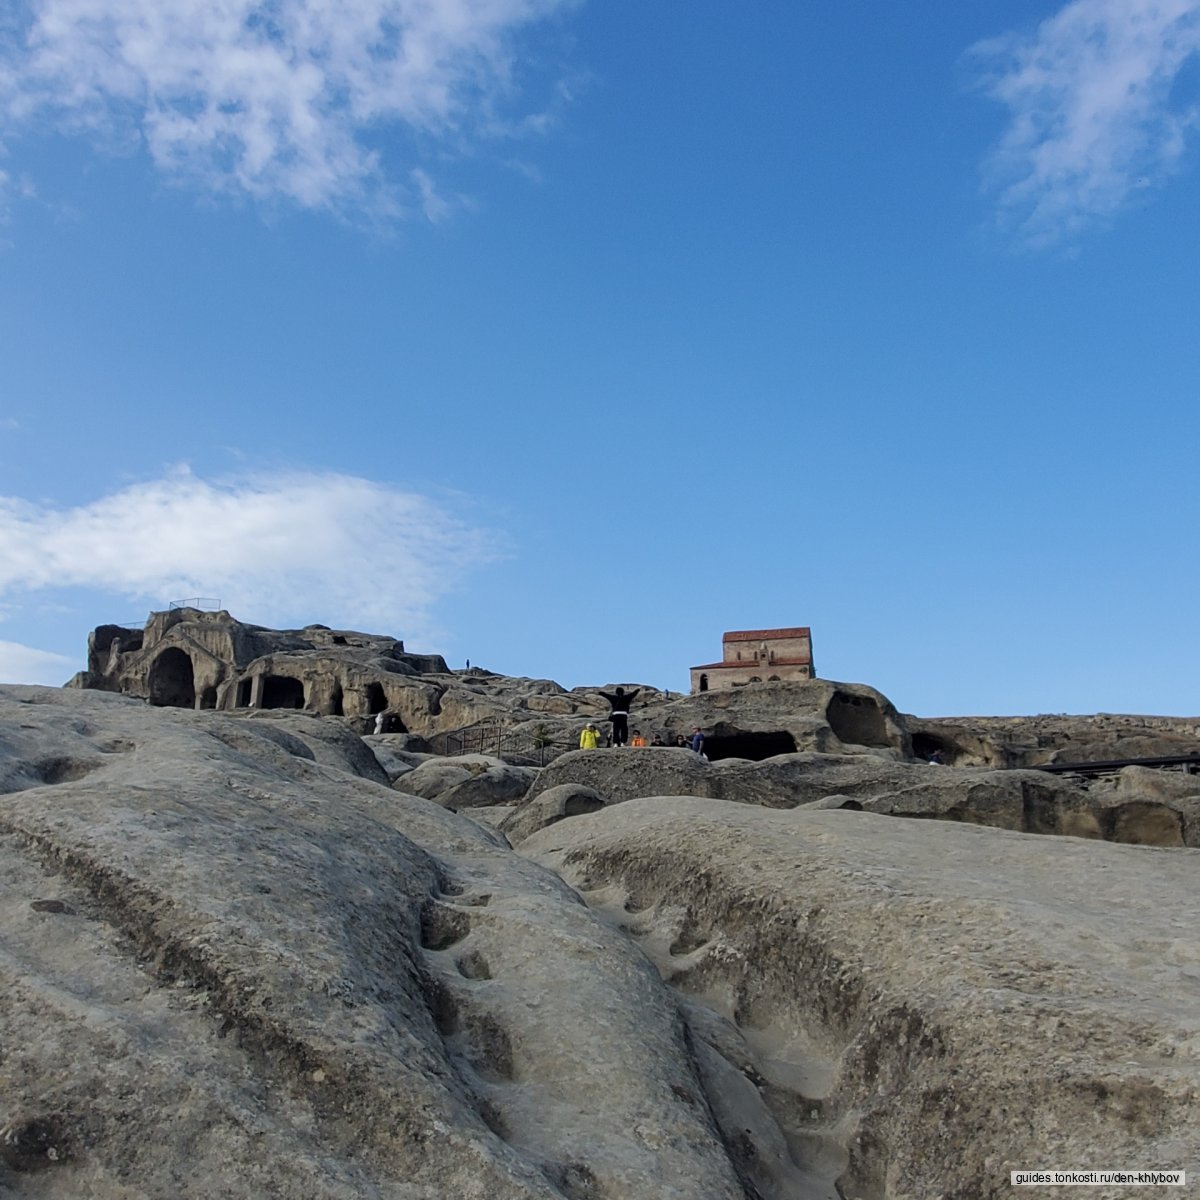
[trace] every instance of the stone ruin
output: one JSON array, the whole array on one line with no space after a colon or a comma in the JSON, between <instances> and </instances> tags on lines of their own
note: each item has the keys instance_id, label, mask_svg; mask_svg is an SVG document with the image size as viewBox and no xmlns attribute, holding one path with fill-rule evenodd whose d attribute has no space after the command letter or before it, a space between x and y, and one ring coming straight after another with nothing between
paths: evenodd
<instances>
[{"instance_id":1,"label":"stone ruin","mask_svg":"<svg viewBox=\"0 0 1200 1200\"><path fill-rule=\"evenodd\" d=\"M125 694L157 706L256 713L282 709L345 718L357 733L373 733L374 716L384 714L384 732L415 735L435 754L486 752L540 765L556 754L576 748L583 720L604 721L610 708L595 685L566 689L551 680L512 677L481 669L450 670L441 654L410 654L396 637L311 625L299 630L273 630L239 621L225 611L182 607L150 614L144 628L104 624L89 635L88 665L67 686ZM1092 760L1195 754L1200 746L1200 719L1110 715L1076 716L920 718L898 712L885 695L866 685L820 679L764 680L681 695L625 680L640 690L632 724L672 739L698 725L706 730L708 757L760 760L797 751L866 753L900 761L926 761L935 751L947 766L1003 769Z\"/></svg>"},{"instance_id":2,"label":"stone ruin","mask_svg":"<svg viewBox=\"0 0 1200 1200\"><path fill-rule=\"evenodd\" d=\"M582 720L605 721L610 707L595 686L566 689L551 680L508 677L479 668L452 672L441 655L410 654L396 638L313 625L297 630L277 631L235 620L227 611L182 607L150 614L143 629L110 624L98 626L89 636L88 669L71 680L68 687L114 692L144 700L153 706L247 712L287 709L348 719L358 733L371 733L375 714L385 713L384 732L414 734L439 755L488 750L543 762L548 755L576 748ZM868 686L809 679L714 690L710 695L674 696L641 682L634 721L669 737L703 726L709 733L708 756L759 759L800 750L829 751L851 746L890 756L908 757L909 740L898 713L886 698Z\"/></svg>"},{"instance_id":3,"label":"stone ruin","mask_svg":"<svg viewBox=\"0 0 1200 1200\"><path fill-rule=\"evenodd\" d=\"M408 654L402 641L390 637L337 630L316 623L299 630L278 631L237 621L226 610L208 611L185 607L151 613L143 629L107 624L95 628L88 638L88 669L76 675L66 686L115 692L144 699L154 706L194 709L292 709L341 716L370 716L400 706L402 682L427 674L449 674L443 656Z\"/></svg>"}]
</instances>

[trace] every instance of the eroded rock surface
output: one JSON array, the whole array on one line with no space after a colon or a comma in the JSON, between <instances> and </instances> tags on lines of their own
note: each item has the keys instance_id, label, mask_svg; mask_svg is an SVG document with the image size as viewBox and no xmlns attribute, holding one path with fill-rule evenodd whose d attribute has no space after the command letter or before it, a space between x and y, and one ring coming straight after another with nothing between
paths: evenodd
<instances>
[{"instance_id":1,"label":"eroded rock surface","mask_svg":"<svg viewBox=\"0 0 1200 1200\"><path fill-rule=\"evenodd\" d=\"M729 759L711 763L690 751L667 747L614 751L577 751L561 756L541 771L507 825L525 836L539 823L536 814L524 821L520 812L549 790L568 784L592 789L611 804L653 795L692 795L780 809L809 804L854 808L901 817L933 819L987 825L1018 831L1165 846L1200 846L1200 776L1127 768L1117 780L1088 782L1032 770L996 770L942 767L894 761L869 755L798 753L757 761Z\"/></svg>"},{"instance_id":2,"label":"eroded rock surface","mask_svg":"<svg viewBox=\"0 0 1200 1200\"><path fill-rule=\"evenodd\" d=\"M412 752L402 733L358 738L354 718L288 711L206 712L81 690L0 687L0 1194L26 1200L103 1200L200 1195L240 1200L518 1200L968 1200L1009 1194L1009 1168L1051 1164L1156 1165L1198 1170L1200 1043L1197 857L1193 778L1133 770L1088 786L1035 772L955 769L910 763L893 743L768 757L707 762L688 751L656 749L568 753L537 775L493 757L447 760ZM1129 847L971 827L982 823L1147 843ZM741 730L772 717L753 695L722 711ZM524 688L526 701L586 708L591 696ZM522 852L446 803L501 824ZM510 812L498 783L528 795ZM879 812L819 811L832 802ZM883 820L881 812L940 820Z\"/></svg>"},{"instance_id":3,"label":"eroded rock surface","mask_svg":"<svg viewBox=\"0 0 1200 1200\"><path fill-rule=\"evenodd\" d=\"M541 791L528 803L516 807L498 826L514 845L538 830L564 819L596 811L605 806L605 799L595 789L576 783L564 783Z\"/></svg>"},{"instance_id":4,"label":"eroded rock surface","mask_svg":"<svg viewBox=\"0 0 1200 1200\"><path fill-rule=\"evenodd\" d=\"M938 749L948 764L1007 768L1056 763L1073 763L1200 754L1200 718L1105 714L1081 715L1054 714L1037 716L924 718L907 716L903 719L917 757L924 757Z\"/></svg>"},{"instance_id":5,"label":"eroded rock surface","mask_svg":"<svg viewBox=\"0 0 1200 1200\"><path fill-rule=\"evenodd\" d=\"M5 1051L0 1060L0 1194L33 1200L127 1200L131 1197L332 1198L605 1200L610 1197L742 1200L744 1189L714 1123L674 999L646 959L551 873L511 853L497 835L424 799L395 792L349 742L335 764L340 735L314 717L251 720L148 706L116 695L5 687L0 690L0 756L7 793L0 797L0 1015Z\"/></svg>"},{"instance_id":6,"label":"eroded rock surface","mask_svg":"<svg viewBox=\"0 0 1200 1200\"><path fill-rule=\"evenodd\" d=\"M482 755L464 755L452 758L428 758L410 771L399 776L392 784L397 790L429 799L451 810L510 804L524 796L537 775L536 769L511 765L498 758Z\"/></svg>"},{"instance_id":7,"label":"eroded rock surface","mask_svg":"<svg viewBox=\"0 0 1200 1200\"><path fill-rule=\"evenodd\" d=\"M840 1195L858 1200L973 1200L1010 1196L1009 1171L1040 1164L1167 1165L1192 1172L1200 1168L1200 1012L1195 999L1200 973L1200 854L1043 837L940 822L889 821L871 813L769 810L708 799L657 797L625 803L543 829L521 848L574 883L592 906L637 938L671 984L697 1004L688 1021L718 1100L713 1109L727 1131L743 1130L743 1166L761 1196L791 1196L836 1175ZM1097 1188L1093 1194L1113 1200L1130 1190Z\"/></svg>"}]
</instances>

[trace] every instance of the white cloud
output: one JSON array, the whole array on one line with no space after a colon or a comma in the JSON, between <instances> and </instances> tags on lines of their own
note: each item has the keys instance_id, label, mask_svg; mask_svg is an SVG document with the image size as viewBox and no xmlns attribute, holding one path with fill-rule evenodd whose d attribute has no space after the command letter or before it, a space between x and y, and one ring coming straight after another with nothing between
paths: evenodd
<instances>
[{"instance_id":1,"label":"white cloud","mask_svg":"<svg viewBox=\"0 0 1200 1200\"><path fill-rule=\"evenodd\" d=\"M363 139L397 124L416 134L458 139L497 128L497 109L516 92L519 32L578 0L170 0L29 0L24 37L8 39L18 48L0 62L0 102L13 128L47 115L60 127L86 131L103 138L142 138L159 168L218 190L245 193L259 199L288 198L308 208L343 208L367 203L396 212L379 153ZM414 204L428 206L428 196L416 195ZM404 179L412 164L390 176Z\"/></svg>"},{"instance_id":2,"label":"white cloud","mask_svg":"<svg viewBox=\"0 0 1200 1200\"><path fill-rule=\"evenodd\" d=\"M985 90L1010 109L1010 123L988 166L1003 216L1032 245L1058 241L1115 216L1135 190L1163 182L1178 164L1197 121L1196 105L1172 93L1185 67L1200 51L1200 0L1074 0L1030 33L991 40L973 47L972 60L985 68Z\"/></svg>"},{"instance_id":3,"label":"white cloud","mask_svg":"<svg viewBox=\"0 0 1200 1200\"><path fill-rule=\"evenodd\" d=\"M61 509L0 496L0 597L64 586L95 589L158 609L174 598L212 596L242 619L289 625L318 621L416 637L437 636L430 619L433 605L473 569L498 557L493 534L466 525L445 507L424 496L356 477L327 474L298 474L211 484L182 470L164 479L134 485L84 506Z\"/></svg>"},{"instance_id":4,"label":"white cloud","mask_svg":"<svg viewBox=\"0 0 1200 1200\"><path fill-rule=\"evenodd\" d=\"M37 649L17 643L0 640L0 683L41 684L53 686L59 686L78 669L82 669L85 664L66 656Z\"/></svg>"}]
</instances>

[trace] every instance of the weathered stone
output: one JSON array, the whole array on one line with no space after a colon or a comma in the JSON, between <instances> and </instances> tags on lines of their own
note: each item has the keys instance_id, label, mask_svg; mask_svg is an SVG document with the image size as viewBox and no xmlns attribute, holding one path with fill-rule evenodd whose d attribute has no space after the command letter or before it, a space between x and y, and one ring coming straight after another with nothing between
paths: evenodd
<instances>
[{"instance_id":1,"label":"weathered stone","mask_svg":"<svg viewBox=\"0 0 1200 1200\"><path fill-rule=\"evenodd\" d=\"M909 752L909 740L900 717L886 696L865 685L813 680L802 682L767 682L686 697L657 706L642 716L643 725L663 734L668 743L679 733L689 736L696 725L707 733L705 751L711 759L738 757L760 759L782 753L807 750L836 753L850 746L885 758L906 757Z\"/></svg>"},{"instance_id":2,"label":"weathered stone","mask_svg":"<svg viewBox=\"0 0 1200 1200\"><path fill-rule=\"evenodd\" d=\"M578 784L569 783L555 786L540 792L530 803L515 807L511 815L501 822L499 827L514 845L538 830L563 819L596 811L605 806L605 798L592 788Z\"/></svg>"},{"instance_id":3,"label":"weathered stone","mask_svg":"<svg viewBox=\"0 0 1200 1200\"><path fill-rule=\"evenodd\" d=\"M524 796L537 773L534 769L511 766L502 760L484 755L465 755L451 759L429 758L393 782L397 790L424 797L453 810L489 805L510 803Z\"/></svg>"},{"instance_id":4,"label":"weathered stone","mask_svg":"<svg viewBox=\"0 0 1200 1200\"><path fill-rule=\"evenodd\" d=\"M1020 717L904 718L917 757L924 758L937 749L949 765L1011 768L1054 763L1073 763L1200 754L1200 718L1185 718L1100 714L1088 716L1062 715Z\"/></svg>"},{"instance_id":5,"label":"weathered stone","mask_svg":"<svg viewBox=\"0 0 1200 1200\"><path fill-rule=\"evenodd\" d=\"M561 755L540 771L525 797L527 803L544 792L563 784L581 785L593 789L611 803L648 795L668 794L713 796L717 794L713 783L714 767L699 755L689 750L666 747L647 748L578 750Z\"/></svg>"},{"instance_id":6,"label":"weathered stone","mask_svg":"<svg viewBox=\"0 0 1200 1200\"><path fill-rule=\"evenodd\" d=\"M711 764L689 750L651 748L625 751L584 751L563 755L547 766L531 787L523 804L530 805L545 791L566 784L590 787L612 804L650 795L693 795L776 808L814 805L855 808L901 817L941 819L1022 831L1166 846L1200 845L1200 777L1131 769L1122 785L1083 782L1037 771L962 769L892 761L867 755L787 754L762 761L722 760Z\"/></svg>"},{"instance_id":7,"label":"weathered stone","mask_svg":"<svg viewBox=\"0 0 1200 1200\"><path fill-rule=\"evenodd\" d=\"M396 781L398 785L397 790L432 800L451 787L471 778L474 767L476 773L504 765L501 760L482 755L464 755L456 758L430 757Z\"/></svg>"},{"instance_id":8,"label":"weathered stone","mask_svg":"<svg viewBox=\"0 0 1200 1200\"><path fill-rule=\"evenodd\" d=\"M650 1200L743 1200L744 1190L718 1133L671 994L628 939L589 912L555 876L519 857L474 822L356 773L365 760L348 752L341 767L319 762L302 737L327 719L257 720L157 709L120 696L36 688L0 688L0 758L10 789L0 802L0 1015L5 1053L0 1058L1 1193L23 1200L113 1200L203 1192L233 1200L345 1200L369 1195L404 1200L567 1200L588 1195ZM29 903L51 889L76 914L35 912ZM45 783L36 764L52 758L59 783Z\"/></svg>"},{"instance_id":9,"label":"weathered stone","mask_svg":"<svg viewBox=\"0 0 1200 1200\"><path fill-rule=\"evenodd\" d=\"M407 750L404 746L409 740L407 735L384 735L367 735L362 739L369 747L390 782L394 783L400 776L408 773L424 762L430 760L431 755Z\"/></svg>"},{"instance_id":10,"label":"weathered stone","mask_svg":"<svg viewBox=\"0 0 1200 1200\"><path fill-rule=\"evenodd\" d=\"M441 689L421 682L418 675L449 672L441 656L407 654L397 639L312 625L302 630L275 631L237 621L229 613L184 608L151 614L143 630L99 626L89 638L88 669L75 677L68 686L119 692L146 699L158 707L303 710L365 718L386 709L409 715L415 723L438 711Z\"/></svg>"},{"instance_id":11,"label":"weathered stone","mask_svg":"<svg viewBox=\"0 0 1200 1200\"><path fill-rule=\"evenodd\" d=\"M1194 998L1200 963L1200 891L1194 885L1200 854L1028 835L942 822L886 821L870 813L770 810L706 799L658 797L622 804L541 830L521 848L574 883L590 904L637 938L669 982L701 1006L688 1017L715 1112L752 1185L764 1196L802 1196L823 1178L837 1177L838 1196L906 1200L937 1196L979 1200L1011 1196L1009 1170L1068 1165L1122 1169L1158 1164L1191 1172L1200 1167L1200 1016ZM1095 1188L1107 1200L1130 1195L1127 1188Z\"/></svg>"},{"instance_id":12,"label":"weathered stone","mask_svg":"<svg viewBox=\"0 0 1200 1200\"><path fill-rule=\"evenodd\" d=\"M442 806L455 811L498 805L507 805L523 798L537 773L535 769L514 766L502 763L487 768L451 786L433 799Z\"/></svg>"}]
</instances>

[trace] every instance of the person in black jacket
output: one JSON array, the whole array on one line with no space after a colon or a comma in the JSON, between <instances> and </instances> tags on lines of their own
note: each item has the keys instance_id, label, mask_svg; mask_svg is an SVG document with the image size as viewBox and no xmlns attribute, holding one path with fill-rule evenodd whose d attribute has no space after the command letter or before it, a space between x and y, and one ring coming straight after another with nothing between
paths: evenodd
<instances>
[{"instance_id":1,"label":"person in black jacket","mask_svg":"<svg viewBox=\"0 0 1200 1200\"><path fill-rule=\"evenodd\" d=\"M628 716L633 701L641 688L635 688L629 693L625 693L624 689L618 686L613 695L601 690L599 694L610 702L613 745L617 747L623 747L628 741Z\"/></svg>"}]
</instances>

